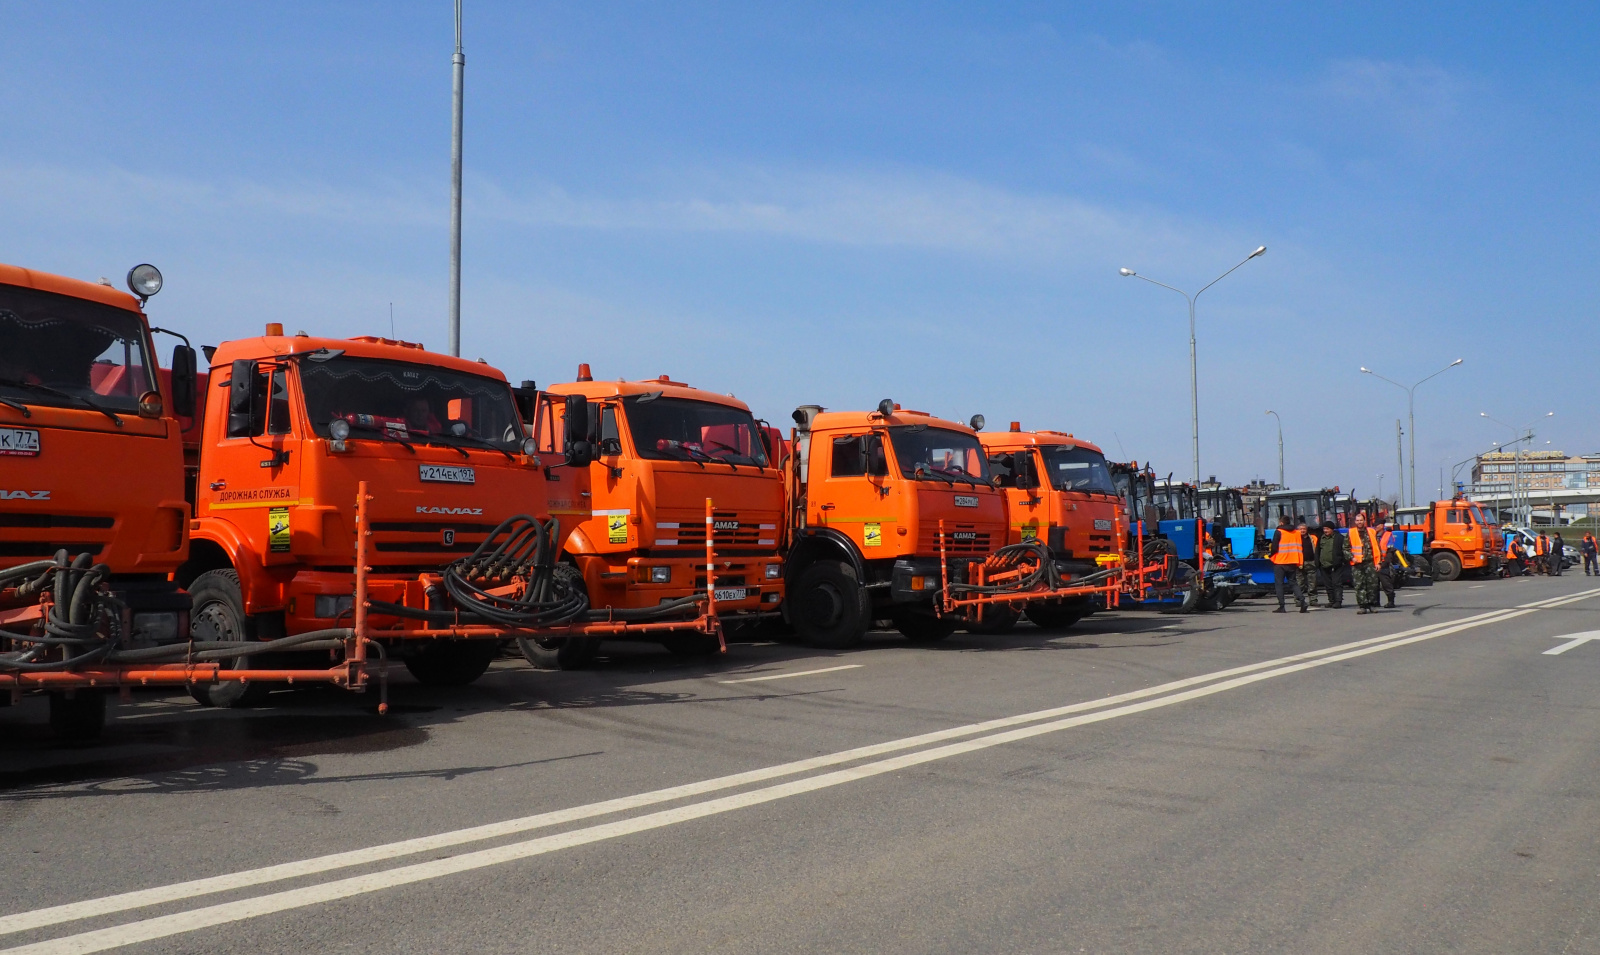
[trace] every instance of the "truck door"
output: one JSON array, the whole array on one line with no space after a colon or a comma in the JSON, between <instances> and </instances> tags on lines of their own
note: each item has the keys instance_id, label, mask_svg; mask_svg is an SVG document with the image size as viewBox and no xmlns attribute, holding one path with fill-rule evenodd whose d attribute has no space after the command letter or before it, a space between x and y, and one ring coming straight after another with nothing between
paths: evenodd
<instances>
[{"instance_id":1,"label":"truck door","mask_svg":"<svg viewBox=\"0 0 1600 955\"><path fill-rule=\"evenodd\" d=\"M814 480L811 487L821 523L836 527L863 549L863 554L870 559L881 552L885 535L896 533L895 513L879 504L886 490L884 480L889 472L882 436L876 433L863 434L835 436L831 440L828 478L819 490Z\"/></svg>"},{"instance_id":2,"label":"truck door","mask_svg":"<svg viewBox=\"0 0 1600 955\"><path fill-rule=\"evenodd\" d=\"M300 474L301 442L294 432L288 366L238 360L229 375L216 384L217 392L213 397L216 440L202 451L202 476L211 515L234 523L250 542L252 551L268 566L293 562L294 512L301 501ZM243 401L245 388L249 389L249 402ZM245 376L235 385L234 375Z\"/></svg>"}]
</instances>

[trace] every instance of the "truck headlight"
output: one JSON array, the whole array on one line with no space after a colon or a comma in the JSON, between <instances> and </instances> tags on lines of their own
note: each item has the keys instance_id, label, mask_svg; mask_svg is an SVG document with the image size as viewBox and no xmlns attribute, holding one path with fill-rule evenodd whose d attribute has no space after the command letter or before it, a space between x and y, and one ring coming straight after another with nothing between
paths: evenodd
<instances>
[{"instance_id":1,"label":"truck headlight","mask_svg":"<svg viewBox=\"0 0 1600 955\"><path fill-rule=\"evenodd\" d=\"M336 441L344 441L348 439L351 431L350 423L346 420L342 418L334 418L329 425L329 434L332 439Z\"/></svg>"},{"instance_id":2,"label":"truck headlight","mask_svg":"<svg viewBox=\"0 0 1600 955\"><path fill-rule=\"evenodd\" d=\"M536 455L538 448L537 443L533 437L527 437L522 443L522 453L530 457Z\"/></svg>"},{"instance_id":3,"label":"truck headlight","mask_svg":"<svg viewBox=\"0 0 1600 955\"><path fill-rule=\"evenodd\" d=\"M130 290L143 301L160 292L163 284L162 276L158 269L152 265L146 264L140 264L130 269L127 278L127 284Z\"/></svg>"},{"instance_id":4,"label":"truck headlight","mask_svg":"<svg viewBox=\"0 0 1600 955\"><path fill-rule=\"evenodd\" d=\"M652 566L650 569L650 583L669 583L671 580L671 566Z\"/></svg>"},{"instance_id":5,"label":"truck headlight","mask_svg":"<svg viewBox=\"0 0 1600 955\"><path fill-rule=\"evenodd\" d=\"M778 579L781 575L782 567L778 564L768 564L765 568L765 578L769 580Z\"/></svg>"}]
</instances>

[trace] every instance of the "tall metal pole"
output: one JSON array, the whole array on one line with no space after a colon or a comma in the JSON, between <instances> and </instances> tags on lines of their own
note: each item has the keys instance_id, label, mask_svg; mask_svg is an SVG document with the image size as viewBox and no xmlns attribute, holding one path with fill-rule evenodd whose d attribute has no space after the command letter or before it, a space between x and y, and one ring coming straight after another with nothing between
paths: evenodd
<instances>
[{"instance_id":1,"label":"tall metal pole","mask_svg":"<svg viewBox=\"0 0 1600 955\"><path fill-rule=\"evenodd\" d=\"M1397 458L1398 468L1397 473L1400 485L1397 494L1397 502L1405 498L1404 457L1401 422L1398 418L1396 422L1397 442ZM1412 497L1415 497L1414 449L1413 452L1413 467L1411 479L1413 484L1413 490Z\"/></svg>"},{"instance_id":2,"label":"tall metal pole","mask_svg":"<svg viewBox=\"0 0 1600 955\"><path fill-rule=\"evenodd\" d=\"M1190 338L1192 447L1193 451L1194 484L1197 489L1201 482L1201 475L1199 449L1197 371L1195 326L1195 307L1198 296L1247 262L1263 254L1267 250L1263 244L1243 260L1191 295L1187 292L1143 276L1130 269L1122 268L1119 273L1126 277L1135 277L1178 293L1185 298L1189 308Z\"/></svg>"},{"instance_id":3,"label":"tall metal pole","mask_svg":"<svg viewBox=\"0 0 1600 955\"><path fill-rule=\"evenodd\" d=\"M1284 454L1283 433L1281 421L1281 416L1275 411L1269 409L1266 413L1273 416L1277 422L1278 438L1279 476L1279 488L1286 488L1284 462Z\"/></svg>"},{"instance_id":4,"label":"tall metal pole","mask_svg":"<svg viewBox=\"0 0 1600 955\"><path fill-rule=\"evenodd\" d=\"M449 343L450 355L460 356L460 289L461 243L462 165L464 73L465 56L462 47L462 0L455 0L455 27L456 43L453 58L453 102L451 174L452 178Z\"/></svg>"},{"instance_id":5,"label":"tall metal pole","mask_svg":"<svg viewBox=\"0 0 1600 955\"><path fill-rule=\"evenodd\" d=\"M1464 359L1458 359L1445 367L1410 386L1405 385L1381 375L1364 366L1360 368L1361 373L1367 374L1391 384L1407 392L1408 396L1408 413L1412 430L1411 439L1411 483L1410 506L1416 506L1415 448L1414 406L1414 393L1416 388L1427 381L1462 363Z\"/></svg>"}]
</instances>

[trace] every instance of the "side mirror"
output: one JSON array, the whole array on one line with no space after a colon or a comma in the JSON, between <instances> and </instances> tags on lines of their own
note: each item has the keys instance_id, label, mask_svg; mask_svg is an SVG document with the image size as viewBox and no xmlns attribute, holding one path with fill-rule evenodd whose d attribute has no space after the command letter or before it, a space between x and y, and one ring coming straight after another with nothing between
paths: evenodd
<instances>
[{"instance_id":1,"label":"side mirror","mask_svg":"<svg viewBox=\"0 0 1600 955\"><path fill-rule=\"evenodd\" d=\"M533 381L524 381L520 387L512 387L513 398L519 415L523 422L531 424L535 419L538 393Z\"/></svg>"},{"instance_id":2,"label":"side mirror","mask_svg":"<svg viewBox=\"0 0 1600 955\"><path fill-rule=\"evenodd\" d=\"M239 359L231 364L231 381L229 387L229 410L227 432L227 437L248 437L255 433L254 425L257 416L256 397L256 380L258 373L258 364L255 360Z\"/></svg>"},{"instance_id":3,"label":"side mirror","mask_svg":"<svg viewBox=\"0 0 1600 955\"><path fill-rule=\"evenodd\" d=\"M1015 454L1013 464L1013 472L1015 479L1015 486L1019 489L1033 489L1041 486L1034 465L1033 454L1025 452Z\"/></svg>"},{"instance_id":4,"label":"side mirror","mask_svg":"<svg viewBox=\"0 0 1600 955\"><path fill-rule=\"evenodd\" d=\"M882 440L878 435L874 434L861 437L863 458L865 463L865 472L868 476L877 477L884 477L888 475L887 459Z\"/></svg>"},{"instance_id":5,"label":"side mirror","mask_svg":"<svg viewBox=\"0 0 1600 955\"><path fill-rule=\"evenodd\" d=\"M568 464L577 467L585 467L592 463L595 458L595 448L589 440L589 403L583 395L568 395L565 400L564 416L565 432L564 444Z\"/></svg>"},{"instance_id":6,"label":"side mirror","mask_svg":"<svg viewBox=\"0 0 1600 955\"><path fill-rule=\"evenodd\" d=\"M174 414L191 419L195 415L197 392L197 369L196 354L193 348L185 345L179 345L174 348L171 365L171 380L173 407Z\"/></svg>"}]
</instances>

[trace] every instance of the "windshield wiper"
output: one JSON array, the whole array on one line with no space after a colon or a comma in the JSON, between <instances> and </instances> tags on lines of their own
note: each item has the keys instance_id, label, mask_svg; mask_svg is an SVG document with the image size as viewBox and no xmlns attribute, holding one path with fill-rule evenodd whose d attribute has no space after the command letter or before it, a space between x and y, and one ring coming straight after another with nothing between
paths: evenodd
<instances>
[{"instance_id":1,"label":"windshield wiper","mask_svg":"<svg viewBox=\"0 0 1600 955\"><path fill-rule=\"evenodd\" d=\"M465 449L461 447L439 439L443 436L433 435L429 435L421 440L421 443L427 446L431 446L444 447L455 451L465 459L469 459L470 456Z\"/></svg>"},{"instance_id":2,"label":"windshield wiper","mask_svg":"<svg viewBox=\"0 0 1600 955\"><path fill-rule=\"evenodd\" d=\"M436 437L445 437L462 441L467 441L487 449L498 451L511 461L517 460L512 454L504 448L485 439L470 435L452 435L444 434ZM458 450L463 450L456 446L445 444Z\"/></svg>"},{"instance_id":3,"label":"windshield wiper","mask_svg":"<svg viewBox=\"0 0 1600 955\"><path fill-rule=\"evenodd\" d=\"M0 385L22 388L77 402L84 407L98 412L107 416L119 427L123 427L123 421L119 416L110 410L84 397L76 395L42 384L12 379L0 379Z\"/></svg>"},{"instance_id":4,"label":"windshield wiper","mask_svg":"<svg viewBox=\"0 0 1600 955\"><path fill-rule=\"evenodd\" d=\"M350 422L351 428L379 434L384 438L402 444L410 453L415 454L415 449L409 441L400 437L387 428Z\"/></svg>"},{"instance_id":5,"label":"windshield wiper","mask_svg":"<svg viewBox=\"0 0 1600 955\"><path fill-rule=\"evenodd\" d=\"M737 465L730 460L718 457L706 452L701 452L707 454L707 458L726 464L736 473L737 471ZM717 448L724 450L734 455L742 455L742 452L737 449L715 441L709 442Z\"/></svg>"},{"instance_id":6,"label":"windshield wiper","mask_svg":"<svg viewBox=\"0 0 1600 955\"><path fill-rule=\"evenodd\" d=\"M953 488L955 482L949 477L941 472L937 469L933 469L924 464L917 464L914 469L913 476L915 478L919 476L934 475L945 481L949 486Z\"/></svg>"},{"instance_id":7,"label":"windshield wiper","mask_svg":"<svg viewBox=\"0 0 1600 955\"><path fill-rule=\"evenodd\" d=\"M679 442L669 440L662 444L658 445L657 450L665 450L678 451L682 452L684 456L681 460L686 460L694 462L704 471L705 465L699 458L695 457L692 450L685 445ZM700 452L705 457L710 458L710 456Z\"/></svg>"},{"instance_id":8,"label":"windshield wiper","mask_svg":"<svg viewBox=\"0 0 1600 955\"><path fill-rule=\"evenodd\" d=\"M962 467L958 465L954 465L948 468L934 467L933 470L937 473L942 473L946 472L956 474L973 486L980 486L973 476Z\"/></svg>"},{"instance_id":9,"label":"windshield wiper","mask_svg":"<svg viewBox=\"0 0 1600 955\"><path fill-rule=\"evenodd\" d=\"M24 404L11 398L0 396L0 403L20 411L24 418L31 418L32 414L28 407Z\"/></svg>"}]
</instances>

